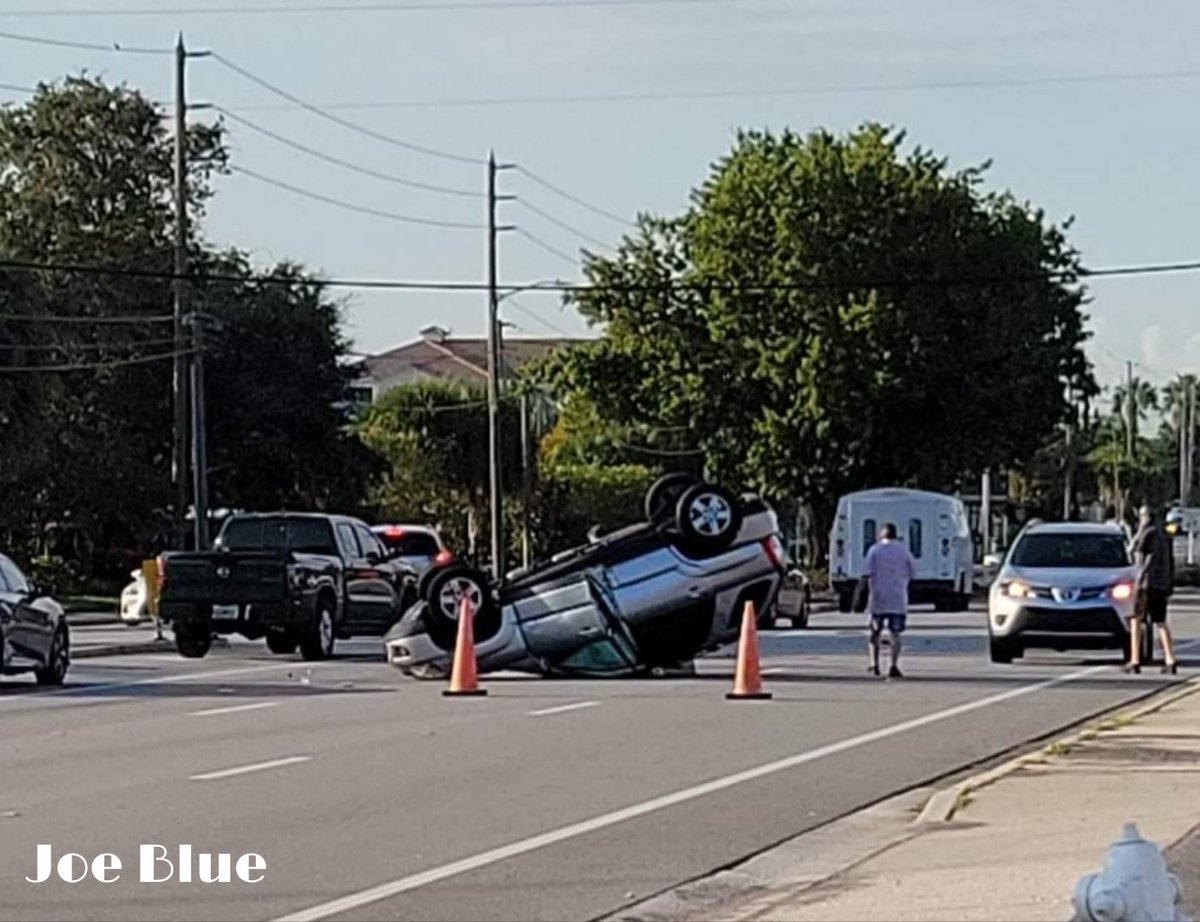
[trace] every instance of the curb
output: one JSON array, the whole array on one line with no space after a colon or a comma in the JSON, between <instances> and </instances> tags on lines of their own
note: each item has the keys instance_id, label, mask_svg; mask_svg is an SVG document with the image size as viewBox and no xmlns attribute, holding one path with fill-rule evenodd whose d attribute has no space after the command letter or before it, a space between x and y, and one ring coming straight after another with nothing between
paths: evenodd
<instances>
[{"instance_id":1,"label":"curb","mask_svg":"<svg viewBox=\"0 0 1200 922\"><path fill-rule=\"evenodd\" d=\"M1117 708L1089 719L1087 725L1069 734L1052 740L1039 749L1013 758L989 770L970 776L962 781L939 790L932 795L914 822L914 827L949 823L963 807L970 793L990 785L1028 766L1049 748L1060 746L1069 748L1087 740L1093 739L1102 732L1101 725L1114 720L1121 720L1127 723L1136 721L1200 691L1200 676L1196 676L1162 692L1152 694L1150 702L1125 712Z\"/></svg>"},{"instance_id":2,"label":"curb","mask_svg":"<svg viewBox=\"0 0 1200 922\"><path fill-rule=\"evenodd\" d=\"M137 643L116 644L91 646L71 650L71 660L109 656L114 656L147 653L173 652L175 648L172 642L164 638L162 641L154 640Z\"/></svg>"}]
</instances>

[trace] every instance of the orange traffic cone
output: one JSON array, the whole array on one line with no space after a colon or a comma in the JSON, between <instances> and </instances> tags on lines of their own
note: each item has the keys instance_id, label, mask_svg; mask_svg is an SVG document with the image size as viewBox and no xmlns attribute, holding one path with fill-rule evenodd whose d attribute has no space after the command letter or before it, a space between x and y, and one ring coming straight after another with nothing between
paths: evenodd
<instances>
[{"instance_id":1,"label":"orange traffic cone","mask_svg":"<svg viewBox=\"0 0 1200 922\"><path fill-rule=\"evenodd\" d=\"M757 629L757 613L753 601L747 601L744 610L733 691L727 693L726 698L730 700L768 700L772 698L772 693L763 691L760 670L760 658Z\"/></svg>"},{"instance_id":2,"label":"orange traffic cone","mask_svg":"<svg viewBox=\"0 0 1200 922\"><path fill-rule=\"evenodd\" d=\"M477 665L473 634L473 625L474 611L469 599L463 598L460 607L456 643L449 688L443 691L443 696L484 696L488 691L479 686L477 674Z\"/></svg>"}]
</instances>

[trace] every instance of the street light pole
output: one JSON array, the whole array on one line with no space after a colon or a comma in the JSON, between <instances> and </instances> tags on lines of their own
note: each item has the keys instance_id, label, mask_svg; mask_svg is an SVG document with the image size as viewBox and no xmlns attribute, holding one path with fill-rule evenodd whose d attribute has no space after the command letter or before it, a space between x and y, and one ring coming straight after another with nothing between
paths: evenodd
<instances>
[{"instance_id":1,"label":"street light pole","mask_svg":"<svg viewBox=\"0 0 1200 922\"><path fill-rule=\"evenodd\" d=\"M187 364L184 331L184 317L186 309L187 238L186 180L186 129L187 107L185 84L187 54L183 37L180 32L175 49L174 164L174 191L175 219L173 303L173 382L172 479L175 490L174 541L184 547L185 519L188 502L187 456L188 452L187 428L188 422Z\"/></svg>"}]
</instances>

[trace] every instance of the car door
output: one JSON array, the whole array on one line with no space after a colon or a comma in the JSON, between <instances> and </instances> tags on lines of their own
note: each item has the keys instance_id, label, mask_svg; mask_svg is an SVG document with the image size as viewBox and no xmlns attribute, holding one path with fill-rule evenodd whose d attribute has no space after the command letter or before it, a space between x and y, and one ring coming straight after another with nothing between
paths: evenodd
<instances>
[{"instance_id":1,"label":"car door","mask_svg":"<svg viewBox=\"0 0 1200 922\"><path fill-rule=\"evenodd\" d=\"M355 521L352 526L362 553L361 590L363 594L365 615L370 633L382 635L398 620L400 613L400 594L402 590L399 565L387 561L386 550L365 524Z\"/></svg>"},{"instance_id":2,"label":"car door","mask_svg":"<svg viewBox=\"0 0 1200 922\"><path fill-rule=\"evenodd\" d=\"M358 634L366 632L371 621L370 601L366 596L364 584L369 575L365 571L369 569L351 523L339 520L335 525L336 538L344 563L345 620L344 625L349 633Z\"/></svg>"},{"instance_id":3,"label":"car door","mask_svg":"<svg viewBox=\"0 0 1200 922\"><path fill-rule=\"evenodd\" d=\"M17 566L6 557L0 556L0 574L3 578L5 607L9 609L11 618L8 639L16 655L43 663L48 660L53 630L51 613L37 605L29 582Z\"/></svg>"}]
</instances>

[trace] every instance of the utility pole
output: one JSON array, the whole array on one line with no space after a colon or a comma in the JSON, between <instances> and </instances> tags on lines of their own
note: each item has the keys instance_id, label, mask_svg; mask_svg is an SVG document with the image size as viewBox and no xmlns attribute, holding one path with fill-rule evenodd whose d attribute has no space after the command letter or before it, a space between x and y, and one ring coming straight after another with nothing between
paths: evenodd
<instances>
[{"instance_id":1,"label":"utility pole","mask_svg":"<svg viewBox=\"0 0 1200 922\"><path fill-rule=\"evenodd\" d=\"M205 409L203 318L196 313L189 318L192 324L191 389L193 483L195 521L194 525L195 547L198 551L208 549L208 510L207 455Z\"/></svg>"},{"instance_id":2,"label":"utility pole","mask_svg":"<svg viewBox=\"0 0 1200 922\"><path fill-rule=\"evenodd\" d=\"M1127 361L1126 392L1125 396L1126 410L1126 450L1127 458L1132 461L1135 453L1135 431L1137 407L1133 386L1133 361Z\"/></svg>"},{"instance_id":3,"label":"utility pole","mask_svg":"<svg viewBox=\"0 0 1200 922\"><path fill-rule=\"evenodd\" d=\"M188 496L187 460L188 452L188 389L184 329L184 317L186 309L187 237L186 178L186 124L187 112L185 77L187 54L181 32L175 48L174 165L174 189L176 228L174 247L174 266L173 341L174 345L173 382L172 482L175 488L175 540L183 547Z\"/></svg>"},{"instance_id":4,"label":"utility pole","mask_svg":"<svg viewBox=\"0 0 1200 922\"><path fill-rule=\"evenodd\" d=\"M1074 432L1076 420L1076 407L1073 388L1068 387L1068 402L1070 410L1065 432L1064 447L1064 463L1065 473L1063 515L1063 521L1071 521L1073 501L1074 453Z\"/></svg>"},{"instance_id":5,"label":"utility pole","mask_svg":"<svg viewBox=\"0 0 1200 922\"><path fill-rule=\"evenodd\" d=\"M527 569L531 563L529 506L530 502L530 457L529 446L530 426L528 393L522 393L520 399L521 453L522 481L522 511L521 515L522 527L522 566Z\"/></svg>"},{"instance_id":6,"label":"utility pole","mask_svg":"<svg viewBox=\"0 0 1200 922\"><path fill-rule=\"evenodd\" d=\"M497 219L498 203L512 198L497 195L497 173L503 169L509 169L512 165L498 165L493 152L489 152L487 167L488 280L488 387L490 541L492 576L499 580L504 576L504 555L501 468L501 440L499 407L501 366L497 250L498 233L512 228L499 225Z\"/></svg>"}]
</instances>

